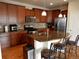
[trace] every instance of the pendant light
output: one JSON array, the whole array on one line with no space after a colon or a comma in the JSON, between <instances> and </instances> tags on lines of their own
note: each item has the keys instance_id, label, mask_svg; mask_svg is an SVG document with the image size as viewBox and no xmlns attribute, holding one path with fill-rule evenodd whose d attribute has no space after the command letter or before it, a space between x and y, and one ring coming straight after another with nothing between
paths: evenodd
<instances>
[{"instance_id":1,"label":"pendant light","mask_svg":"<svg viewBox=\"0 0 79 59\"><path fill-rule=\"evenodd\" d=\"M61 13L57 16L59 17L63 17Z\"/></svg>"},{"instance_id":2,"label":"pendant light","mask_svg":"<svg viewBox=\"0 0 79 59\"><path fill-rule=\"evenodd\" d=\"M45 10L42 11L42 16L46 16L47 15Z\"/></svg>"},{"instance_id":3,"label":"pendant light","mask_svg":"<svg viewBox=\"0 0 79 59\"><path fill-rule=\"evenodd\" d=\"M62 11L60 9L60 15L59 13L58 17L63 17L62 12L61 14Z\"/></svg>"},{"instance_id":4,"label":"pendant light","mask_svg":"<svg viewBox=\"0 0 79 59\"><path fill-rule=\"evenodd\" d=\"M45 10L43 10L41 15L43 16L47 16L47 14ZM44 8L45 6L45 0L44 1Z\"/></svg>"}]
</instances>

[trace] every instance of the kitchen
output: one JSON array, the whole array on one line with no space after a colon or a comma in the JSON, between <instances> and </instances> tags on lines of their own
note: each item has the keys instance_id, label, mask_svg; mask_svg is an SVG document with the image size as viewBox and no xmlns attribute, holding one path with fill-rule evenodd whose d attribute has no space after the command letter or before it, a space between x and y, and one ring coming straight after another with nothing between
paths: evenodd
<instances>
[{"instance_id":1,"label":"kitchen","mask_svg":"<svg viewBox=\"0 0 79 59\"><path fill-rule=\"evenodd\" d=\"M5 3L0 3L0 9L1 7L0 12L0 19L2 19L4 20L0 20L0 23L3 28L4 26L3 31L2 30L0 36L2 41L3 39L7 41L6 42L0 41L3 42L2 47L3 48L9 48L7 49L2 49L3 51L2 55L3 54L4 54L3 59L11 59L9 58L14 59L21 59L26 58L22 56L26 54L23 53L23 47L27 45L32 45L34 48L34 42L33 37L29 37L29 34L31 33L26 33L28 32L24 30L24 25L26 25L28 24L25 24L25 20L27 22L25 19L26 16L36 16L37 19L36 20L37 23L41 23L46 24L44 23L50 22L54 23L54 18L55 20L56 16L57 18L60 12L60 10L56 9L58 10L47 10L47 14L49 15L45 16L41 16L41 12L44 10L38 8L34 8L29 10L30 9L23 7L25 6L21 6L14 4L7 3L9 4ZM15 24L15 28L17 24L18 26L17 25L18 29L14 29L13 33L10 29L10 28L7 30L5 30L5 27L9 26L8 27L11 25L14 26ZM51 31L54 30L55 30L53 26L54 25L53 23L50 29ZM66 10L61 12L62 13L67 15L67 8ZM44 30L40 30L42 31L46 31L46 29L42 29ZM10 53L8 54L7 55L6 57L6 52L7 53ZM48 20L49 18L50 20L51 21ZM38 26L37 26L35 27L40 27ZM71 30L70 28L69 31ZM41 26L42 28L42 25ZM11 47L13 48L10 48Z\"/></svg>"}]
</instances>

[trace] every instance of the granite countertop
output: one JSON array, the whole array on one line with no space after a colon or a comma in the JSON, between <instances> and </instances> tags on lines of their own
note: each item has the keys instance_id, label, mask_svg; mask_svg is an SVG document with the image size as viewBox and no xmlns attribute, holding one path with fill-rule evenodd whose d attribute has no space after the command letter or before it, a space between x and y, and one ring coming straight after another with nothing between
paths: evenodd
<instances>
[{"instance_id":1,"label":"granite countertop","mask_svg":"<svg viewBox=\"0 0 79 59\"><path fill-rule=\"evenodd\" d=\"M68 36L70 34L67 33L54 31L49 32L51 33L45 33L35 34L33 35L34 39L41 42L53 40L58 39L64 38Z\"/></svg>"}]
</instances>

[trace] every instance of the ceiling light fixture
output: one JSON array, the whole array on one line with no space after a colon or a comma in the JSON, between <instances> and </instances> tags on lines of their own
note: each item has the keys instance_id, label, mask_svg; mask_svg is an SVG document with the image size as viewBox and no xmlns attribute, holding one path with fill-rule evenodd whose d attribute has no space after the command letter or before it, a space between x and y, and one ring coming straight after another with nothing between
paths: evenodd
<instances>
[{"instance_id":1,"label":"ceiling light fixture","mask_svg":"<svg viewBox=\"0 0 79 59\"><path fill-rule=\"evenodd\" d=\"M68 0L63 0L66 1Z\"/></svg>"},{"instance_id":2,"label":"ceiling light fixture","mask_svg":"<svg viewBox=\"0 0 79 59\"><path fill-rule=\"evenodd\" d=\"M50 5L53 5L53 3L50 3Z\"/></svg>"},{"instance_id":3,"label":"ceiling light fixture","mask_svg":"<svg viewBox=\"0 0 79 59\"><path fill-rule=\"evenodd\" d=\"M43 10L41 15L43 16L47 16L47 12L44 10ZM45 0L44 1L44 8L45 6Z\"/></svg>"}]
</instances>

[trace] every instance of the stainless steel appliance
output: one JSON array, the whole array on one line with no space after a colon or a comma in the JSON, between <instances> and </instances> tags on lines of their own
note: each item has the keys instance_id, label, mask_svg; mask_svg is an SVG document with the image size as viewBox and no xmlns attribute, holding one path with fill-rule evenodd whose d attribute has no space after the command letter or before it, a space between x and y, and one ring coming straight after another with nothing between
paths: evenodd
<instances>
[{"instance_id":1,"label":"stainless steel appliance","mask_svg":"<svg viewBox=\"0 0 79 59\"><path fill-rule=\"evenodd\" d=\"M55 19L54 27L55 25L55 30L57 31L61 31L65 32L66 31L67 21L66 17L60 17L58 18Z\"/></svg>"}]
</instances>

